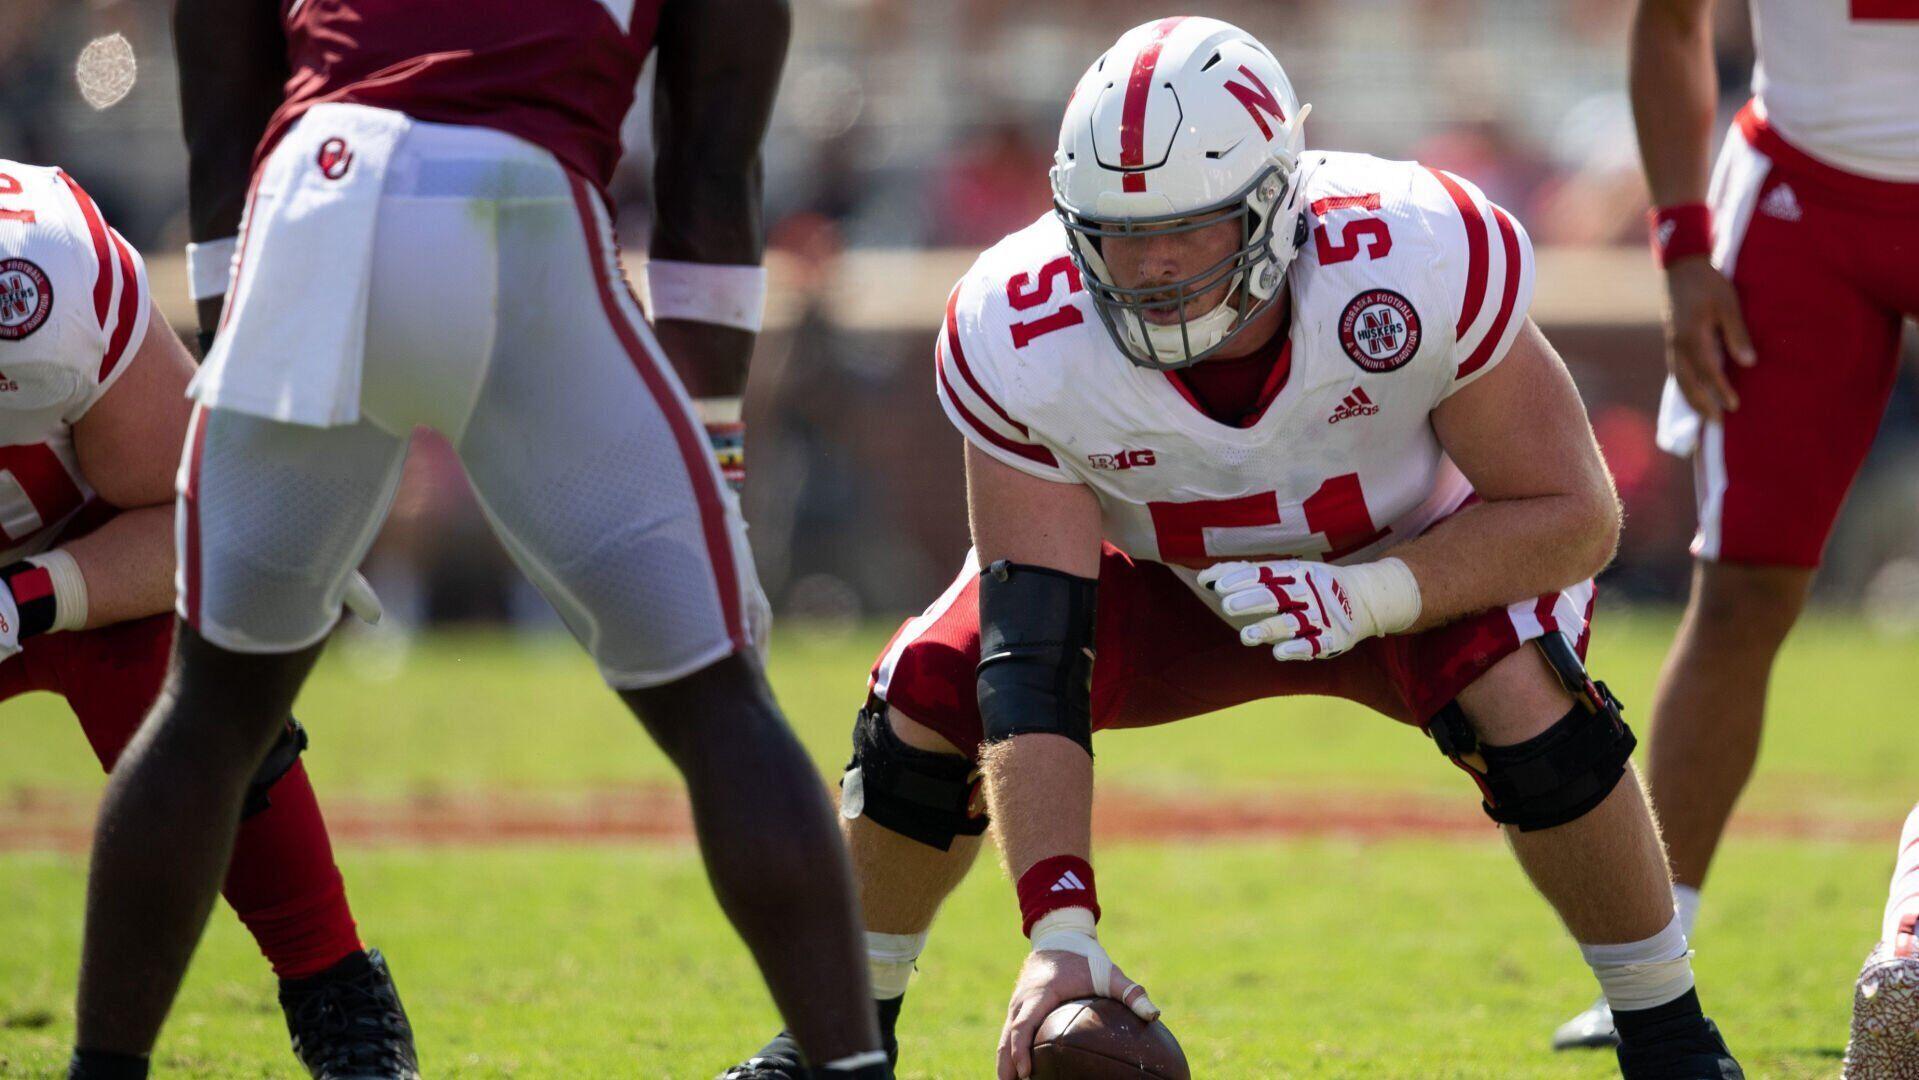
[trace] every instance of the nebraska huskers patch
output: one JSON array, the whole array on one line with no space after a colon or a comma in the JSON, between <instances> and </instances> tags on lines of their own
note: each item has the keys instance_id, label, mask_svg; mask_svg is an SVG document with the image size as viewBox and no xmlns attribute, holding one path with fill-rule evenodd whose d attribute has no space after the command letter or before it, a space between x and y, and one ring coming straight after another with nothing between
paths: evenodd
<instances>
[{"instance_id":1,"label":"nebraska huskers patch","mask_svg":"<svg viewBox=\"0 0 1919 1080\"><path fill-rule=\"evenodd\" d=\"M1421 333L1419 319L1412 305L1401 295L1391 290L1375 289L1358 294L1346 307L1339 322L1339 337L1346 354L1360 369L1377 373L1392 371L1408 363L1418 349Z\"/></svg>"},{"instance_id":2,"label":"nebraska huskers patch","mask_svg":"<svg viewBox=\"0 0 1919 1080\"><path fill-rule=\"evenodd\" d=\"M0 340L20 340L34 333L47 320L53 301L53 291L47 275L33 262L19 258L0 260Z\"/></svg>"}]
</instances>

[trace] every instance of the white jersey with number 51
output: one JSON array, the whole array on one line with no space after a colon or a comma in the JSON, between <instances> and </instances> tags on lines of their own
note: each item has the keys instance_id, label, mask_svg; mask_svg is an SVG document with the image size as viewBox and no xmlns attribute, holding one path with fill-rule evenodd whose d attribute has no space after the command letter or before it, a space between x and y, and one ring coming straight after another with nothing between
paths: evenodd
<instances>
[{"instance_id":1,"label":"white jersey with number 51","mask_svg":"<svg viewBox=\"0 0 1919 1080\"><path fill-rule=\"evenodd\" d=\"M1046 480L1090 485L1100 501L1106 540L1135 558L1168 563L1191 585L1197 569L1220 560L1286 557L1358 562L1419 533L1464 503L1472 489L1439 446L1429 415L1442 400L1496 366L1525 321L1533 289L1533 252L1523 227L1470 183L1439 170L1357 154L1312 152L1303 159L1308 238L1290 271L1290 375L1270 404L1239 428L1209 418L1170 375L1136 366L1115 347L1080 283L1061 224L1050 214L985 251L952 292L937 349L937 389L947 414L970 442L999 461Z\"/></svg>"}]
</instances>

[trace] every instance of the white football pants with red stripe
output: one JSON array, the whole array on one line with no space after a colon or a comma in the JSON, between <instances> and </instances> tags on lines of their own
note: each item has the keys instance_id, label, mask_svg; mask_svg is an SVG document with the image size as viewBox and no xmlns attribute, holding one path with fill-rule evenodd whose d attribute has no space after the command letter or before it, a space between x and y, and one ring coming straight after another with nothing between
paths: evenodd
<instances>
[{"instance_id":1,"label":"white football pants with red stripe","mask_svg":"<svg viewBox=\"0 0 1919 1080\"><path fill-rule=\"evenodd\" d=\"M765 610L734 494L720 481L699 423L621 276L608 212L593 186L529 143L489 129L401 121L403 130L385 161L359 162L337 140L316 158L296 127L263 169L281 188L257 193L243 234L221 378L200 393L180 482L180 614L214 645L245 652L290 652L322 639L336 620L348 578L371 544L395 495L411 433L420 424L439 430L456 447L493 529L618 689L656 685L682 677L752 644L763 632ZM308 167L330 176L382 167L365 251L276 251L271 216L285 211L287 174ZM314 285L323 295L288 295L264 287L285 259L328 260L342 280ZM330 387L358 388L330 421L282 403ZM318 189L301 214L341 214L345 236L368 211ZM344 305L364 326L301 328L328 319L326 305ZM238 348L265 339L277 348Z\"/></svg>"}]
</instances>

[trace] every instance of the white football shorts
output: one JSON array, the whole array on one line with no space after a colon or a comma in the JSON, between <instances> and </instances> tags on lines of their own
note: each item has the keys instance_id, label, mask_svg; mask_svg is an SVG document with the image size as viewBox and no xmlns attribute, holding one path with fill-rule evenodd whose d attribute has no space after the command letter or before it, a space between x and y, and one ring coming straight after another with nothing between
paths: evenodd
<instances>
[{"instance_id":1,"label":"white football shorts","mask_svg":"<svg viewBox=\"0 0 1919 1080\"><path fill-rule=\"evenodd\" d=\"M216 646L255 654L300 650L324 638L338 618L345 588L389 511L414 427L437 428L457 449L492 528L618 689L668 683L753 644L766 613L735 496L720 480L703 432L622 277L609 215L595 188L536 146L491 129L423 123L384 110L314 110L268 157L243 230L227 321L195 393L199 401L179 473L180 615Z\"/></svg>"}]
</instances>

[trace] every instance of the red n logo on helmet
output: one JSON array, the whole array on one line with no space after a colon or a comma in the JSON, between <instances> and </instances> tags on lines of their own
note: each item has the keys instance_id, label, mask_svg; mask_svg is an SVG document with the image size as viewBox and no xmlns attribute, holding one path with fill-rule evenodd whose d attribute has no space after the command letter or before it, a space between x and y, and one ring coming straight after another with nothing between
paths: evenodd
<instances>
[{"instance_id":1,"label":"red n logo on helmet","mask_svg":"<svg viewBox=\"0 0 1919 1080\"><path fill-rule=\"evenodd\" d=\"M1266 139L1270 141L1274 135L1266 119L1267 114L1283 125L1286 121L1285 114L1275 95L1259 77L1242 64L1237 70L1252 83L1251 87L1232 81L1225 82L1225 87L1250 114Z\"/></svg>"}]
</instances>

